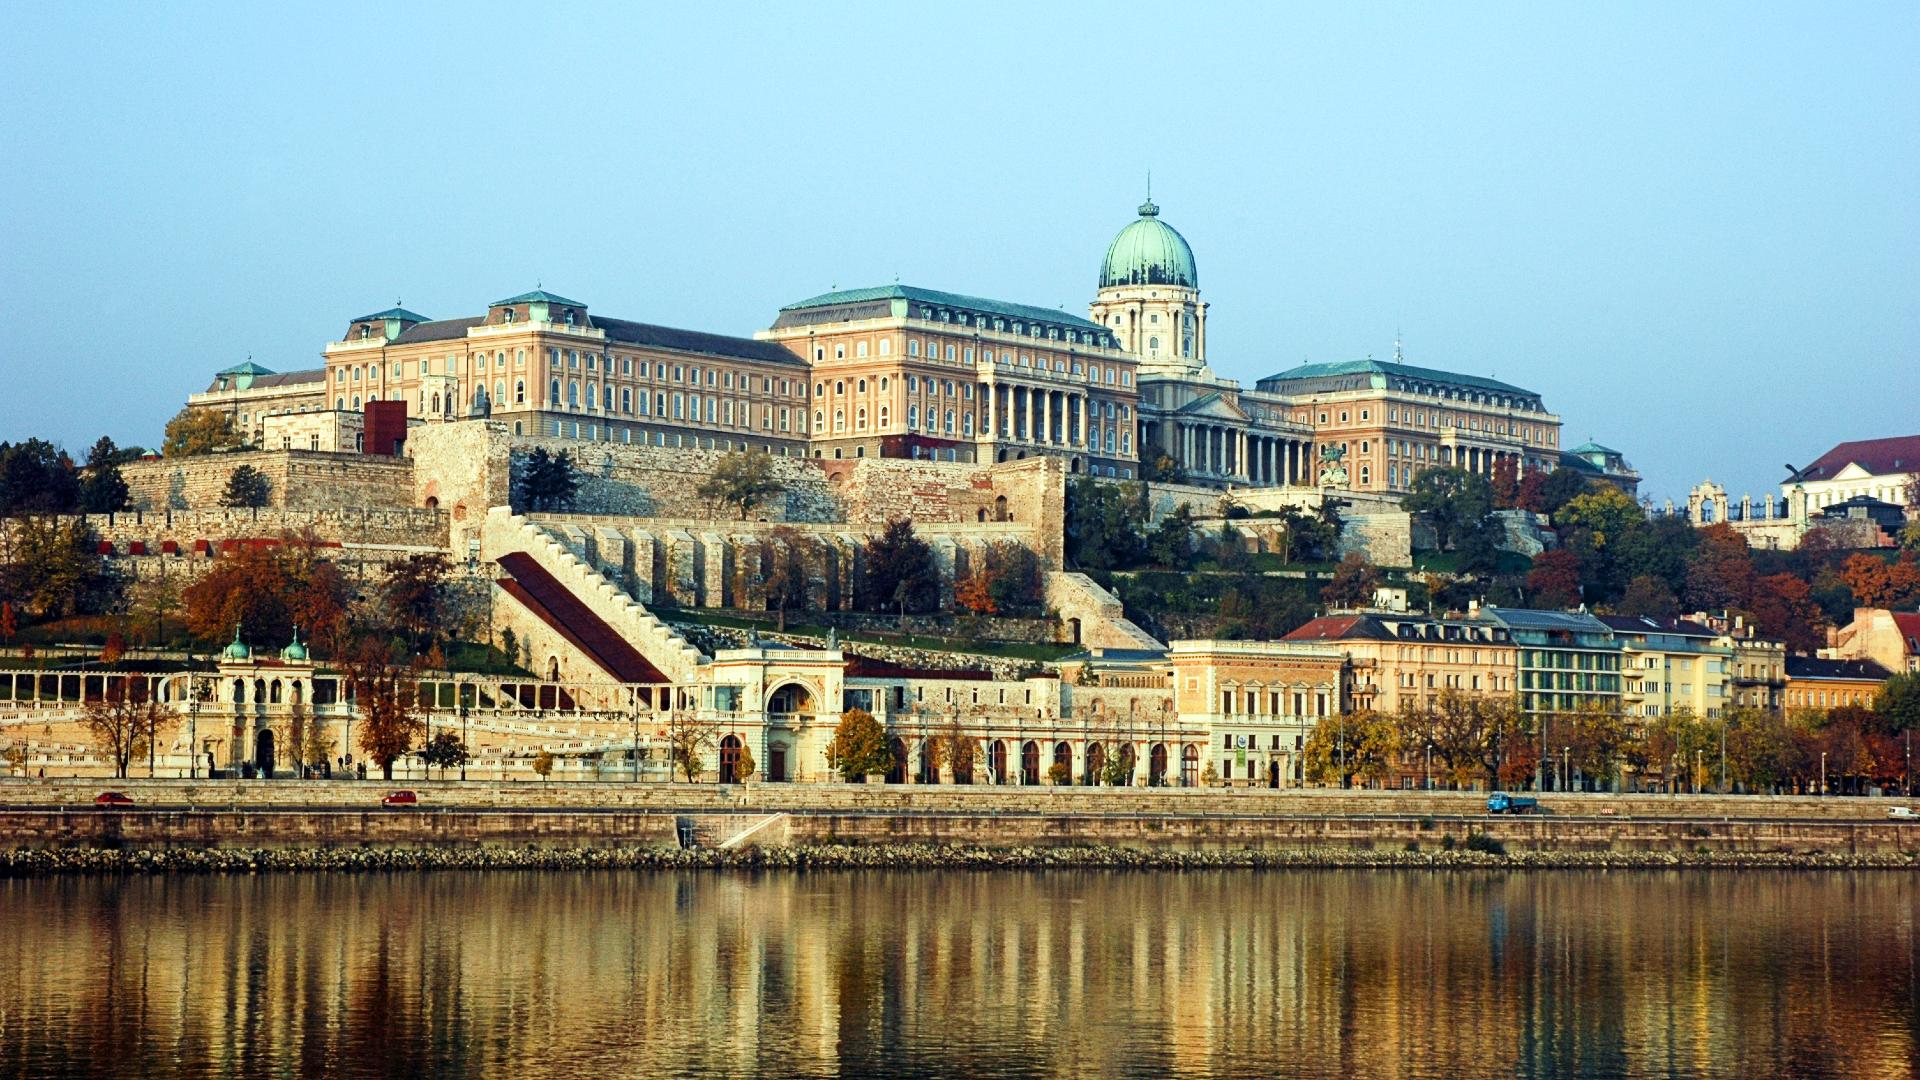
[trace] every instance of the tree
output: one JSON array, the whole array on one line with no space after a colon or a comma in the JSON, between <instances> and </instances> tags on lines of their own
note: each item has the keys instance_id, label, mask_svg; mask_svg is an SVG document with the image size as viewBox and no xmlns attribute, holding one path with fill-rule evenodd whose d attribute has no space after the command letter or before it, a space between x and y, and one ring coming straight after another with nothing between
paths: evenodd
<instances>
[{"instance_id":1,"label":"tree","mask_svg":"<svg viewBox=\"0 0 1920 1080\"><path fill-rule=\"evenodd\" d=\"M150 624L150 640L157 645L167 642L167 619L175 612L180 610L183 604L183 591L180 575L172 572L163 562L156 571L135 580L129 585L126 592L128 613L136 622Z\"/></svg>"},{"instance_id":2,"label":"tree","mask_svg":"<svg viewBox=\"0 0 1920 1080\"><path fill-rule=\"evenodd\" d=\"M77 613L100 611L115 597L116 583L99 552L95 533L80 520L27 516L14 522L11 528L0 529L0 600L10 601L36 619L55 619Z\"/></svg>"},{"instance_id":3,"label":"tree","mask_svg":"<svg viewBox=\"0 0 1920 1080\"><path fill-rule=\"evenodd\" d=\"M1542 552L1534 558L1533 565L1526 578L1526 588L1530 603L1539 608L1561 609L1576 607L1581 601L1581 578L1578 559L1574 554L1563 549L1555 549Z\"/></svg>"},{"instance_id":4,"label":"tree","mask_svg":"<svg viewBox=\"0 0 1920 1080\"><path fill-rule=\"evenodd\" d=\"M32 438L17 444L0 442L0 517L32 513L54 514L69 513L79 506L80 484L69 455L44 440Z\"/></svg>"},{"instance_id":5,"label":"tree","mask_svg":"<svg viewBox=\"0 0 1920 1080\"><path fill-rule=\"evenodd\" d=\"M1750 602L1746 606L1757 628L1765 635L1785 641L1791 651L1810 654L1825 645L1825 616L1813 600L1810 586L1792 573L1780 573L1760 578L1755 584Z\"/></svg>"},{"instance_id":6,"label":"tree","mask_svg":"<svg viewBox=\"0 0 1920 1080\"><path fill-rule=\"evenodd\" d=\"M1885 682L1876 696L1874 710L1888 730L1901 733L1910 733L1920 728L1920 671L1893 676Z\"/></svg>"},{"instance_id":7,"label":"tree","mask_svg":"<svg viewBox=\"0 0 1920 1080\"><path fill-rule=\"evenodd\" d=\"M1420 516L1434 528L1441 550L1454 550L1464 541L1485 532L1494 503L1492 486L1485 476L1456 467L1434 467L1418 473L1402 500L1403 510Z\"/></svg>"},{"instance_id":8,"label":"tree","mask_svg":"<svg viewBox=\"0 0 1920 1080\"><path fill-rule=\"evenodd\" d=\"M1378 781L1388 776L1401 748L1401 731L1391 718L1371 710L1322 718L1307 738L1302 751L1305 775L1320 784L1331 781L1347 787L1355 777Z\"/></svg>"},{"instance_id":9,"label":"tree","mask_svg":"<svg viewBox=\"0 0 1920 1080\"><path fill-rule=\"evenodd\" d=\"M510 500L515 513L536 512L568 512L574 507L578 486L578 477L573 459L567 451L551 453L544 447L536 447L526 458L524 464L517 472L511 485Z\"/></svg>"},{"instance_id":10,"label":"tree","mask_svg":"<svg viewBox=\"0 0 1920 1080\"><path fill-rule=\"evenodd\" d=\"M1071 780L1071 770L1065 762L1055 760L1046 771L1046 776L1050 784L1057 787L1067 786Z\"/></svg>"},{"instance_id":11,"label":"tree","mask_svg":"<svg viewBox=\"0 0 1920 1080\"><path fill-rule=\"evenodd\" d=\"M1859 606L1879 608L1904 608L1920 601L1920 558L1911 550L1902 551L1892 563L1874 554L1854 554L1846 559L1840 570L1840 578L1851 590Z\"/></svg>"},{"instance_id":12,"label":"tree","mask_svg":"<svg viewBox=\"0 0 1920 1080\"><path fill-rule=\"evenodd\" d=\"M408 671L395 665L376 642L364 642L347 665L347 677L355 709L360 719L358 731L360 749L380 767L384 779L391 781L394 762L412 750L415 740L424 732L425 724L418 712L418 690Z\"/></svg>"},{"instance_id":13,"label":"tree","mask_svg":"<svg viewBox=\"0 0 1920 1080\"><path fill-rule=\"evenodd\" d=\"M901 614L931 612L939 606L939 578L931 546L916 536L912 522L904 518L890 521L880 535L870 538L864 545L866 570L860 595L862 609L869 611L897 610Z\"/></svg>"},{"instance_id":14,"label":"tree","mask_svg":"<svg viewBox=\"0 0 1920 1080\"><path fill-rule=\"evenodd\" d=\"M250 464L242 464L233 470L229 476L222 495L221 506L229 508L259 508L268 506L271 498L271 482L266 476Z\"/></svg>"},{"instance_id":15,"label":"tree","mask_svg":"<svg viewBox=\"0 0 1920 1080\"><path fill-rule=\"evenodd\" d=\"M1746 607L1754 588L1755 571L1746 539L1725 523L1716 523L1698 530L1700 542L1688 567L1684 598L1689 609L1713 611Z\"/></svg>"},{"instance_id":16,"label":"tree","mask_svg":"<svg viewBox=\"0 0 1920 1080\"><path fill-rule=\"evenodd\" d=\"M701 497L737 509L741 520L745 521L757 505L784 490L784 484L776 477L772 456L764 452L745 450L724 454L697 490Z\"/></svg>"},{"instance_id":17,"label":"tree","mask_svg":"<svg viewBox=\"0 0 1920 1080\"><path fill-rule=\"evenodd\" d=\"M450 564L446 554L439 552L412 555L387 563L380 589L380 596L394 625L418 649L444 638Z\"/></svg>"},{"instance_id":18,"label":"tree","mask_svg":"<svg viewBox=\"0 0 1920 1080\"><path fill-rule=\"evenodd\" d=\"M436 767L440 769L442 780L448 767L458 768L465 765L470 759L469 751L457 733L450 730L442 730L434 735L420 751L423 764L430 768Z\"/></svg>"},{"instance_id":19,"label":"tree","mask_svg":"<svg viewBox=\"0 0 1920 1080\"><path fill-rule=\"evenodd\" d=\"M1493 502L1493 508L1499 510L1521 508L1521 475L1520 463L1512 457L1503 456L1495 461L1489 481Z\"/></svg>"},{"instance_id":20,"label":"tree","mask_svg":"<svg viewBox=\"0 0 1920 1080\"><path fill-rule=\"evenodd\" d=\"M534 758L531 764L532 770L544 781L549 779L555 764L555 756L548 751L542 750Z\"/></svg>"},{"instance_id":21,"label":"tree","mask_svg":"<svg viewBox=\"0 0 1920 1080\"><path fill-rule=\"evenodd\" d=\"M1356 608L1371 605L1380 580L1380 571L1368 561L1363 553L1355 551L1347 554L1336 569L1331 580L1321 591L1322 600L1330 606L1338 608Z\"/></svg>"},{"instance_id":22,"label":"tree","mask_svg":"<svg viewBox=\"0 0 1920 1080\"><path fill-rule=\"evenodd\" d=\"M734 767L734 778L736 782L743 782L751 778L757 770L757 764L753 757L749 746L744 741L739 748Z\"/></svg>"},{"instance_id":23,"label":"tree","mask_svg":"<svg viewBox=\"0 0 1920 1080\"><path fill-rule=\"evenodd\" d=\"M1540 483L1537 496L1537 504L1527 508L1550 516L1554 515L1571 500L1585 492L1589 485L1589 478L1578 470L1562 466L1556 468Z\"/></svg>"},{"instance_id":24,"label":"tree","mask_svg":"<svg viewBox=\"0 0 1920 1080\"><path fill-rule=\"evenodd\" d=\"M1149 507L1144 484L1106 482L1082 474L1069 481L1066 492L1064 538L1067 565L1104 580L1112 571L1137 567L1146 561L1147 549L1144 537L1148 531Z\"/></svg>"},{"instance_id":25,"label":"tree","mask_svg":"<svg viewBox=\"0 0 1920 1080\"><path fill-rule=\"evenodd\" d=\"M125 779L132 759L162 732L170 728L174 718L172 713L151 696L146 679L137 676L121 679L109 679L104 693L98 698L85 703L80 721L112 765L116 777Z\"/></svg>"},{"instance_id":26,"label":"tree","mask_svg":"<svg viewBox=\"0 0 1920 1080\"><path fill-rule=\"evenodd\" d=\"M229 415L218 411L187 406L166 423L162 452L167 457L193 456L237 448L245 445L245 438L235 431Z\"/></svg>"},{"instance_id":27,"label":"tree","mask_svg":"<svg viewBox=\"0 0 1920 1080\"><path fill-rule=\"evenodd\" d=\"M971 570L966 577L957 584L955 590L955 601L960 608L976 615L997 615L998 608L992 595L993 575L991 567L982 565Z\"/></svg>"},{"instance_id":28,"label":"tree","mask_svg":"<svg viewBox=\"0 0 1920 1080\"><path fill-rule=\"evenodd\" d=\"M1642 523L1645 516L1638 504L1614 484L1600 484L1572 498L1552 516L1557 527L1567 530L1583 530L1589 533L1596 548L1605 548Z\"/></svg>"},{"instance_id":29,"label":"tree","mask_svg":"<svg viewBox=\"0 0 1920 1080\"><path fill-rule=\"evenodd\" d=\"M1640 575L1630 581L1625 592L1615 607L1616 612L1624 615L1639 616L1661 619L1670 619L1677 615L1679 610L1678 601L1672 590L1662 578L1652 575Z\"/></svg>"},{"instance_id":30,"label":"tree","mask_svg":"<svg viewBox=\"0 0 1920 1080\"><path fill-rule=\"evenodd\" d=\"M1192 514L1188 506L1183 502L1162 519L1153 529L1146 542L1146 557L1152 565L1170 570L1185 571L1192 569L1194 529Z\"/></svg>"},{"instance_id":31,"label":"tree","mask_svg":"<svg viewBox=\"0 0 1920 1080\"><path fill-rule=\"evenodd\" d=\"M808 605L807 588L809 577L804 552L811 542L791 526L781 525L759 541L759 559L765 598L765 609L777 612L777 630L784 633L788 611L805 611Z\"/></svg>"},{"instance_id":32,"label":"tree","mask_svg":"<svg viewBox=\"0 0 1920 1080\"><path fill-rule=\"evenodd\" d=\"M86 513L114 513L126 508L129 501L129 489L120 471L119 452L111 438L102 436L90 450L87 461L86 474L80 484L79 501L81 510Z\"/></svg>"},{"instance_id":33,"label":"tree","mask_svg":"<svg viewBox=\"0 0 1920 1080\"><path fill-rule=\"evenodd\" d=\"M971 775L976 759L976 744L961 726L956 716L942 732L934 736L937 757L950 766L955 776Z\"/></svg>"},{"instance_id":34,"label":"tree","mask_svg":"<svg viewBox=\"0 0 1920 1080\"><path fill-rule=\"evenodd\" d=\"M669 716L668 746L673 764L689 783L695 782L704 769L708 754L718 746L718 729L715 723L692 711L677 710Z\"/></svg>"},{"instance_id":35,"label":"tree","mask_svg":"<svg viewBox=\"0 0 1920 1080\"><path fill-rule=\"evenodd\" d=\"M867 775L889 771L893 763L893 757L883 726L865 709L854 708L843 714L828 748L828 762L846 781L859 781Z\"/></svg>"}]
</instances>

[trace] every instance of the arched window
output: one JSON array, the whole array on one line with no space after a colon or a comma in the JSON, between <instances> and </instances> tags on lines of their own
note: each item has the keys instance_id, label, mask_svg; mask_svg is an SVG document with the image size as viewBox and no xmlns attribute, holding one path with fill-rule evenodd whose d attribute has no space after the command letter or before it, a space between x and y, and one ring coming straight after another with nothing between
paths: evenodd
<instances>
[{"instance_id":1,"label":"arched window","mask_svg":"<svg viewBox=\"0 0 1920 1080\"><path fill-rule=\"evenodd\" d=\"M587 405L589 409L597 409L599 405L598 389L597 384L591 382L587 384Z\"/></svg>"},{"instance_id":2,"label":"arched window","mask_svg":"<svg viewBox=\"0 0 1920 1080\"><path fill-rule=\"evenodd\" d=\"M632 392L630 388L622 388L620 394L621 412L631 414L632 410Z\"/></svg>"},{"instance_id":3,"label":"arched window","mask_svg":"<svg viewBox=\"0 0 1920 1080\"><path fill-rule=\"evenodd\" d=\"M917 427L919 422L919 409L917 405L909 405L907 417L907 427L912 428Z\"/></svg>"},{"instance_id":4,"label":"arched window","mask_svg":"<svg viewBox=\"0 0 1920 1080\"><path fill-rule=\"evenodd\" d=\"M1160 346L1158 337L1149 337L1149 350L1157 350Z\"/></svg>"},{"instance_id":5,"label":"arched window","mask_svg":"<svg viewBox=\"0 0 1920 1080\"><path fill-rule=\"evenodd\" d=\"M864 431L866 427L867 412L865 408L861 406L856 413L856 430Z\"/></svg>"},{"instance_id":6,"label":"arched window","mask_svg":"<svg viewBox=\"0 0 1920 1080\"><path fill-rule=\"evenodd\" d=\"M885 405L881 405L878 410L878 423L879 427L884 428L889 424L889 408Z\"/></svg>"},{"instance_id":7,"label":"arched window","mask_svg":"<svg viewBox=\"0 0 1920 1080\"><path fill-rule=\"evenodd\" d=\"M834 431L839 432L845 430L845 409L836 409L834 416Z\"/></svg>"},{"instance_id":8,"label":"arched window","mask_svg":"<svg viewBox=\"0 0 1920 1080\"><path fill-rule=\"evenodd\" d=\"M862 378L857 380L856 385L856 392L864 395L867 391L867 384L866 379Z\"/></svg>"},{"instance_id":9,"label":"arched window","mask_svg":"<svg viewBox=\"0 0 1920 1080\"><path fill-rule=\"evenodd\" d=\"M953 433L955 426L955 414L953 410L946 410L944 418L944 429L946 433Z\"/></svg>"},{"instance_id":10,"label":"arched window","mask_svg":"<svg viewBox=\"0 0 1920 1080\"><path fill-rule=\"evenodd\" d=\"M525 404L525 384L524 380L516 380L515 384L514 401L517 404Z\"/></svg>"},{"instance_id":11,"label":"arched window","mask_svg":"<svg viewBox=\"0 0 1920 1080\"><path fill-rule=\"evenodd\" d=\"M561 401L560 381L557 378L550 381L550 388L548 404L558 406Z\"/></svg>"},{"instance_id":12,"label":"arched window","mask_svg":"<svg viewBox=\"0 0 1920 1080\"><path fill-rule=\"evenodd\" d=\"M567 386L567 403L569 407L577 407L579 403L579 384L577 380L569 380Z\"/></svg>"}]
</instances>

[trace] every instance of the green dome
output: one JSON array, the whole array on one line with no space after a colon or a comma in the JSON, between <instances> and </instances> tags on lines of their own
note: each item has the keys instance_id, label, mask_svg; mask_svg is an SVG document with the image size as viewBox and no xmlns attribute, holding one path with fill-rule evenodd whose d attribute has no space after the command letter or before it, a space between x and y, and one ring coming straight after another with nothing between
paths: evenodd
<instances>
[{"instance_id":1,"label":"green dome","mask_svg":"<svg viewBox=\"0 0 1920 1080\"><path fill-rule=\"evenodd\" d=\"M240 626L236 624L234 640L222 652L223 659L244 661L251 659L251 650L240 640Z\"/></svg>"},{"instance_id":2,"label":"green dome","mask_svg":"<svg viewBox=\"0 0 1920 1080\"><path fill-rule=\"evenodd\" d=\"M299 639L297 627L294 632L293 640L281 653L282 660L292 662L304 662L308 660L308 650Z\"/></svg>"},{"instance_id":3,"label":"green dome","mask_svg":"<svg viewBox=\"0 0 1920 1080\"><path fill-rule=\"evenodd\" d=\"M1122 229L1109 246L1101 273L1099 287L1157 285L1198 289L1196 262L1190 246L1178 232L1158 218L1159 208L1150 199L1139 207L1139 218Z\"/></svg>"}]
</instances>

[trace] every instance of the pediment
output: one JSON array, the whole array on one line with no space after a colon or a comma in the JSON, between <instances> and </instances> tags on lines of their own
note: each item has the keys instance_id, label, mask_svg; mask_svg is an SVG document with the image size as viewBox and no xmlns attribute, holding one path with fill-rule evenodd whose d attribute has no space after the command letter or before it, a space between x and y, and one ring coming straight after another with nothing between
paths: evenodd
<instances>
[{"instance_id":1,"label":"pediment","mask_svg":"<svg viewBox=\"0 0 1920 1080\"><path fill-rule=\"evenodd\" d=\"M1181 417L1213 419L1243 422L1249 420L1249 414L1235 403L1217 392L1213 392L1183 405L1177 412Z\"/></svg>"}]
</instances>

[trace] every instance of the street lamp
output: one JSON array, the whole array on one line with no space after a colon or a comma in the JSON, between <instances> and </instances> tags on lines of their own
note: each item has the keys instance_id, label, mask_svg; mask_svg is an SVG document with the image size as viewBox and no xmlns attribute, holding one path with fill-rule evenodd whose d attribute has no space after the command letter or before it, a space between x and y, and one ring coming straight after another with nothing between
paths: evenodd
<instances>
[{"instance_id":1,"label":"street lamp","mask_svg":"<svg viewBox=\"0 0 1920 1080\"><path fill-rule=\"evenodd\" d=\"M1822 751L1820 756L1821 760L1820 789L1820 794L1824 795L1828 793L1826 774L1826 768L1827 752Z\"/></svg>"},{"instance_id":2,"label":"street lamp","mask_svg":"<svg viewBox=\"0 0 1920 1080\"><path fill-rule=\"evenodd\" d=\"M1567 779L1570 768L1570 747L1563 745L1563 752L1561 758L1561 791L1566 791Z\"/></svg>"},{"instance_id":3,"label":"street lamp","mask_svg":"<svg viewBox=\"0 0 1920 1080\"><path fill-rule=\"evenodd\" d=\"M470 755L469 730L468 722L469 712L469 704L466 692L469 684L460 681L456 686L457 703L460 712L462 757L460 767L460 779L464 782L467 778L467 759Z\"/></svg>"}]
</instances>

